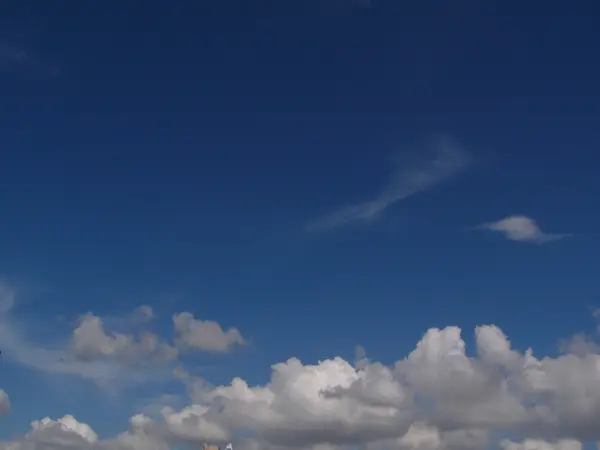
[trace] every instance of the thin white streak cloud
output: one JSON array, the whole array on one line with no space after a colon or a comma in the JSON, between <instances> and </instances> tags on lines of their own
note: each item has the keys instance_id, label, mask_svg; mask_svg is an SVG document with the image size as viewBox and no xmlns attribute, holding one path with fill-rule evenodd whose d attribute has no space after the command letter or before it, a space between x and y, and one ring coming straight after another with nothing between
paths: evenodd
<instances>
[{"instance_id":1,"label":"thin white streak cloud","mask_svg":"<svg viewBox=\"0 0 600 450\"><path fill-rule=\"evenodd\" d=\"M412 196L446 181L464 170L469 166L470 160L467 154L460 149L448 139L437 139L428 151L431 155L431 158L421 159L411 164L402 165L398 163L390 181L383 187L374 199L339 209L309 224L307 228L308 231L318 231L335 228L355 222L371 222L380 216L387 208Z\"/></svg>"}]
</instances>

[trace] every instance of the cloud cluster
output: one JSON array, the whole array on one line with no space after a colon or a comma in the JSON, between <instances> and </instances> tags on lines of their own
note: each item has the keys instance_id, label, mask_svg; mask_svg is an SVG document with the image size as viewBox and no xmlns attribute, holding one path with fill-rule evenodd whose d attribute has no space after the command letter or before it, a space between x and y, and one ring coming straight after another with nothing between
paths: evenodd
<instances>
[{"instance_id":1,"label":"cloud cluster","mask_svg":"<svg viewBox=\"0 0 600 450\"><path fill-rule=\"evenodd\" d=\"M159 437L147 434L143 430L144 421L134 417L130 420L130 429L110 439L100 440L94 430L88 425L78 421L71 415L66 415L61 418L54 420L48 417L32 422L29 430L25 435L6 442L0 442L0 450L64 450L68 449L87 450L169 450L168 443Z\"/></svg>"},{"instance_id":2,"label":"cloud cluster","mask_svg":"<svg viewBox=\"0 0 600 450\"><path fill-rule=\"evenodd\" d=\"M157 416L136 415L131 420L130 429L113 438L99 439L90 427L68 416L55 421L47 418L33 423L25 436L0 446L10 450L51 448L128 449L164 449L176 443L200 444L204 442L224 443L231 440L241 449L350 449L360 444L369 450L441 450L486 449L491 445L507 450L580 450L583 442L600 441L600 356L597 352L563 353L556 357L535 357L531 348L523 352L515 350L500 328L489 325L475 328L475 352L469 356L459 328L429 329L418 342L414 350L391 366L371 361L364 355L352 363L338 357L306 365L295 357L273 365L269 383L251 387L243 378L234 378L228 385L214 385L181 369L175 374L188 388L189 404L180 410L165 406Z\"/></svg>"},{"instance_id":3,"label":"cloud cluster","mask_svg":"<svg viewBox=\"0 0 600 450\"><path fill-rule=\"evenodd\" d=\"M171 370L178 360L182 350L210 351L227 352L246 342L239 331L233 328L225 332L217 322L199 320L187 312L173 315L172 320L175 336L172 343L145 328L155 318L152 308L145 305L138 308L130 315L117 321L126 328L134 328L132 332L120 332L106 329L105 319L91 313L81 316L70 337L51 346L40 345L30 340L26 329L19 325L12 312L16 292L7 283L0 283L0 347L6 358L24 366L46 373L75 375L92 381L100 385L116 388L122 385L141 383L171 376Z\"/></svg>"},{"instance_id":4,"label":"cloud cluster","mask_svg":"<svg viewBox=\"0 0 600 450\"><path fill-rule=\"evenodd\" d=\"M593 336L579 335L565 342L562 353L554 357L536 357L531 349L517 351L499 328L490 324L476 327L473 351L468 352L459 327L429 328L410 353L389 366L369 359L361 347L354 362L337 357L309 364L293 357L273 365L268 383L251 387L241 376L222 386L189 372L180 356L182 351L227 352L247 342L237 328L225 329L215 322L196 319L190 312L171 316L174 336L171 342L148 330L155 316L151 307L145 305L117 321L88 313L80 317L72 333L60 348L46 348L16 339L24 336L9 316L15 301L15 290L0 284L0 345L12 362L51 373L73 374L96 381L102 388L107 380L133 379L140 384L156 371L184 384L188 398L178 406L167 401L169 392L163 392L164 403L153 406L152 410L138 410L125 432L110 438L99 437L92 427L69 415L32 421L29 431L13 440L0 443L0 450L57 450L71 448L95 450L146 449L165 450L179 444L223 443L232 441L243 450L275 449L350 450L358 445L367 450L481 450L495 446L504 450L581 450L583 442L600 442L600 349ZM0 414L8 414L12 408L7 394L0 390Z\"/></svg>"}]
</instances>

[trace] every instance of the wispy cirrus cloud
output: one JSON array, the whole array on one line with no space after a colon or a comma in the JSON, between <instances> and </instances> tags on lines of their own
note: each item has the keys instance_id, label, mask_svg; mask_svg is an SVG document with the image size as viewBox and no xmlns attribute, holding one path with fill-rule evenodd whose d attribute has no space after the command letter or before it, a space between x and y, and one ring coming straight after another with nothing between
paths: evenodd
<instances>
[{"instance_id":1,"label":"wispy cirrus cloud","mask_svg":"<svg viewBox=\"0 0 600 450\"><path fill-rule=\"evenodd\" d=\"M502 234L507 240L539 244L543 244L573 236L572 234L564 233L549 233L542 230L534 219L523 215L512 215L497 221L485 223L477 227L481 230L496 232Z\"/></svg>"},{"instance_id":2,"label":"wispy cirrus cloud","mask_svg":"<svg viewBox=\"0 0 600 450\"><path fill-rule=\"evenodd\" d=\"M468 168L471 160L468 155L448 138L442 138L434 141L432 145L425 150L429 157L420 156L408 164L397 163L390 180L379 192L377 196L371 200L341 208L310 223L307 227L307 231L321 231L335 228L355 222L371 222L380 216L386 209L399 202L448 180Z\"/></svg>"}]
</instances>

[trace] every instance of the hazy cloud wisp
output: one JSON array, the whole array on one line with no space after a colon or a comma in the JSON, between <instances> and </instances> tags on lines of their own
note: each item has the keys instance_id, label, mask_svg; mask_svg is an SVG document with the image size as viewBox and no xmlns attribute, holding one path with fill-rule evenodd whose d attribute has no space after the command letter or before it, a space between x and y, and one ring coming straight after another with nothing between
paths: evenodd
<instances>
[{"instance_id":1,"label":"hazy cloud wisp","mask_svg":"<svg viewBox=\"0 0 600 450\"><path fill-rule=\"evenodd\" d=\"M374 220L392 205L427 189L431 188L445 181L464 170L468 167L470 160L467 154L447 139L438 139L429 150L431 158L420 159L415 163L403 165L398 163L390 181L382 188L377 196L371 200L342 208L311 223L307 227L308 231L318 231L334 228L358 221L369 222Z\"/></svg>"}]
</instances>

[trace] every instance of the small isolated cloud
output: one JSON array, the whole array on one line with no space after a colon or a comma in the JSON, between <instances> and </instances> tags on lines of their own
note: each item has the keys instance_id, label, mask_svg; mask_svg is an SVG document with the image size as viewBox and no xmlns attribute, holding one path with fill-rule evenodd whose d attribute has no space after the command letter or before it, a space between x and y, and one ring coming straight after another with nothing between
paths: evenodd
<instances>
[{"instance_id":1,"label":"small isolated cloud","mask_svg":"<svg viewBox=\"0 0 600 450\"><path fill-rule=\"evenodd\" d=\"M514 241L542 244L572 236L571 234L548 233L541 230L536 221L526 216L520 215L513 215L497 221L483 224L478 228L485 230L502 233L506 239Z\"/></svg>"},{"instance_id":2,"label":"small isolated cloud","mask_svg":"<svg viewBox=\"0 0 600 450\"><path fill-rule=\"evenodd\" d=\"M309 224L308 231L315 231L334 228L354 222L371 222L380 216L387 208L420 192L433 187L445 181L466 169L470 160L466 154L448 139L437 139L428 151L430 158L421 157L409 164L398 163L389 182L382 188L376 197L371 200L339 209Z\"/></svg>"}]
</instances>

